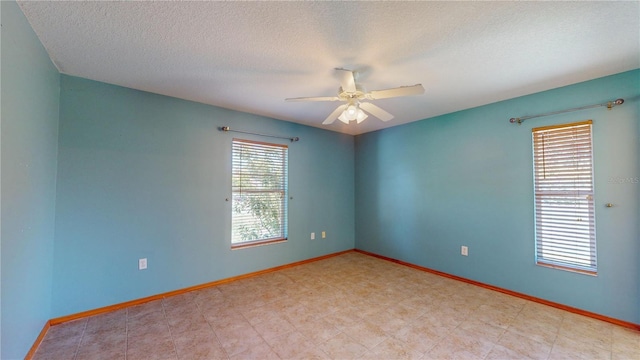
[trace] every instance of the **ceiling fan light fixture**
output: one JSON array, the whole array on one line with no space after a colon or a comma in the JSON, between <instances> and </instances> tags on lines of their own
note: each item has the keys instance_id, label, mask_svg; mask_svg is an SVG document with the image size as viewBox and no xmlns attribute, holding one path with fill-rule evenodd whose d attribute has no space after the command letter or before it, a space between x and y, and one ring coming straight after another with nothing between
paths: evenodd
<instances>
[{"instance_id":1,"label":"ceiling fan light fixture","mask_svg":"<svg viewBox=\"0 0 640 360\"><path fill-rule=\"evenodd\" d=\"M349 121L356 120L359 112L362 111L358 108L357 104L352 104L347 107L347 108L344 112L344 113L346 117Z\"/></svg>"},{"instance_id":2,"label":"ceiling fan light fixture","mask_svg":"<svg viewBox=\"0 0 640 360\"><path fill-rule=\"evenodd\" d=\"M368 116L363 110L359 109L358 110L358 111L356 119L358 124L360 123L368 117Z\"/></svg>"},{"instance_id":3,"label":"ceiling fan light fixture","mask_svg":"<svg viewBox=\"0 0 640 360\"><path fill-rule=\"evenodd\" d=\"M343 111L339 117L337 119L346 124L349 124L349 120L346 116L346 111Z\"/></svg>"},{"instance_id":4,"label":"ceiling fan light fixture","mask_svg":"<svg viewBox=\"0 0 640 360\"><path fill-rule=\"evenodd\" d=\"M356 120L359 124L369 116L359 107L359 103L352 103L344 110L338 119L347 124L351 121Z\"/></svg>"}]
</instances>

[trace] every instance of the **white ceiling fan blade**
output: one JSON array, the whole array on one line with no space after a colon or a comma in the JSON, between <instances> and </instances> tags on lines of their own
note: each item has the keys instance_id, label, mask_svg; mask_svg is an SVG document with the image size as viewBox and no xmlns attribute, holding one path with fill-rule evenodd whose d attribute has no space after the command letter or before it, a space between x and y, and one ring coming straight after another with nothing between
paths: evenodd
<instances>
[{"instance_id":1,"label":"white ceiling fan blade","mask_svg":"<svg viewBox=\"0 0 640 360\"><path fill-rule=\"evenodd\" d=\"M341 86L343 90L343 91L350 92L355 92L356 90L355 79L355 75L353 71L345 69L339 68L335 69L341 72Z\"/></svg>"},{"instance_id":2,"label":"white ceiling fan blade","mask_svg":"<svg viewBox=\"0 0 640 360\"><path fill-rule=\"evenodd\" d=\"M337 101L341 100L340 98L336 97L299 97L297 98L286 98L285 101L293 102L304 101Z\"/></svg>"},{"instance_id":3,"label":"white ceiling fan blade","mask_svg":"<svg viewBox=\"0 0 640 360\"><path fill-rule=\"evenodd\" d=\"M322 124L324 125L328 125L333 123L341 114L346 108L348 104L344 104L339 106L324 120Z\"/></svg>"},{"instance_id":4,"label":"white ceiling fan blade","mask_svg":"<svg viewBox=\"0 0 640 360\"><path fill-rule=\"evenodd\" d=\"M404 86L396 88L387 89L370 91L366 97L369 99L380 99L397 97L413 95L423 94L425 91L424 87L421 84L417 84L412 86Z\"/></svg>"},{"instance_id":5,"label":"white ceiling fan blade","mask_svg":"<svg viewBox=\"0 0 640 360\"><path fill-rule=\"evenodd\" d=\"M376 117L385 122L390 120L394 118L394 116L377 106L371 103L360 103L360 108L368 112L372 115Z\"/></svg>"}]
</instances>

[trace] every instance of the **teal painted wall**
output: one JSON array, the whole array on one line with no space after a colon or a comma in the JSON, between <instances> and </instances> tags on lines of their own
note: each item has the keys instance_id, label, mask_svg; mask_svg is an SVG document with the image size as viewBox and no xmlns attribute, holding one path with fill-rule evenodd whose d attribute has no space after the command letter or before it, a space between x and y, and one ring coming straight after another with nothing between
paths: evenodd
<instances>
[{"instance_id":1,"label":"teal painted wall","mask_svg":"<svg viewBox=\"0 0 640 360\"><path fill-rule=\"evenodd\" d=\"M15 2L1 3L1 153L0 322L2 359L23 358L48 319L356 247L376 253L639 324L640 320L640 185L630 180L640 177L640 70L629 72L355 137L350 136L59 74ZM594 132L599 276L593 277L539 267L534 264L532 181L530 127L594 119ZM289 239L288 243L231 251L229 244L230 233L229 174L232 136L261 140L265 138L218 132L217 127L225 125L244 130L301 137L301 142L290 144L290 192ZM626 98L626 104L611 111L597 109L528 121L519 127L506 122L512 116L545 112L609 100L616 97ZM149 270L137 271L137 258L148 257ZM309 233L327 231L328 239L309 240ZM470 257L459 256L460 245L470 246ZM604 208L606 202L615 203L615 208Z\"/></svg>"},{"instance_id":2,"label":"teal painted wall","mask_svg":"<svg viewBox=\"0 0 640 360\"><path fill-rule=\"evenodd\" d=\"M356 137L356 248L365 250L452 274L631 322L640 323L640 184L623 180L640 178L640 104L640 69L570 86L441 116ZM531 127L573 122L593 118L597 247L599 274L595 277L536 266L534 262L534 220ZM508 118L605 102L619 97L625 98L625 104L610 111L600 108L530 120L519 126L510 124ZM469 245L469 257L460 256L460 245ZM609 202L616 205L612 208L604 207Z\"/></svg>"},{"instance_id":3,"label":"teal painted wall","mask_svg":"<svg viewBox=\"0 0 640 360\"><path fill-rule=\"evenodd\" d=\"M73 77L61 75L59 144L53 301L53 317L96 308L353 248L355 243L354 196L354 137L328 131ZM289 240L285 243L230 251L231 206L225 199L230 198L231 140L235 137L289 144L289 193L293 198L289 204ZM224 125L241 130L300 137L300 142L221 132L216 129ZM148 257L149 270L137 270L138 258ZM327 239L310 240L310 232L327 231Z\"/></svg>"},{"instance_id":4,"label":"teal painted wall","mask_svg":"<svg viewBox=\"0 0 640 360\"><path fill-rule=\"evenodd\" d=\"M50 316L52 279L58 119L59 75L41 44L16 3L4 1L0 3L1 21L1 156L1 261L1 359L18 359L24 357Z\"/></svg>"}]
</instances>

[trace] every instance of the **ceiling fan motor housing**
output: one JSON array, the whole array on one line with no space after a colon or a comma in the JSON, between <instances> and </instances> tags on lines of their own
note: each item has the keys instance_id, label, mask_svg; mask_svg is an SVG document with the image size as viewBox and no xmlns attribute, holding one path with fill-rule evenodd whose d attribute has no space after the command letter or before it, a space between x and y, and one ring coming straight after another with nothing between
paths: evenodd
<instances>
[{"instance_id":1,"label":"ceiling fan motor housing","mask_svg":"<svg viewBox=\"0 0 640 360\"><path fill-rule=\"evenodd\" d=\"M365 98L366 93L366 89L362 86L358 84L356 84L356 91L354 92L349 92L345 91L341 86L338 90L338 97L343 100L348 101L353 99L357 99L357 100Z\"/></svg>"}]
</instances>

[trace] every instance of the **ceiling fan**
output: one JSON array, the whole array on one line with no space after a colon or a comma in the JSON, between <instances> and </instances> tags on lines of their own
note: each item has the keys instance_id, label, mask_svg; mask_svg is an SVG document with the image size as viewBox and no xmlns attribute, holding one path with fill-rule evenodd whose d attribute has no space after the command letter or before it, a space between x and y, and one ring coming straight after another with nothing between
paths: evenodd
<instances>
[{"instance_id":1,"label":"ceiling fan","mask_svg":"<svg viewBox=\"0 0 640 360\"><path fill-rule=\"evenodd\" d=\"M309 97L287 98L284 101L342 101L346 103L339 106L321 123L325 125L331 124L337 119L347 124L354 120L360 123L369 116L365 112L365 111L385 122L391 120L394 116L377 106L367 101L413 95L422 94L426 91L421 84L400 87L381 90L373 90L368 92L360 84L356 83L358 73L356 71L339 68L334 69L340 73L341 77L341 86L338 90L338 96L320 97Z\"/></svg>"}]
</instances>

